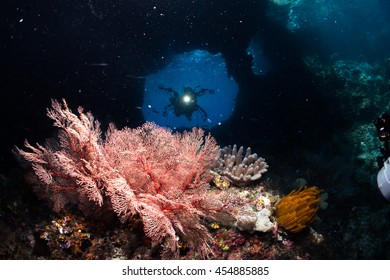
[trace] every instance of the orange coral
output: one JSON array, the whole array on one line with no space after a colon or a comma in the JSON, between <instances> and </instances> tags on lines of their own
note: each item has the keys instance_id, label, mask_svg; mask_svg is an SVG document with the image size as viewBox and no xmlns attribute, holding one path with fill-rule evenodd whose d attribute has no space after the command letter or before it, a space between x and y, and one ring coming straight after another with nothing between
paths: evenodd
<instances>
[{"instance_id":1,"label":"orange coral","mask_svg":"<svg viewBox=\"0 0 390 280\"><path fill-rule=\"evenodd\" d=\"M307 227L314 219L318 210L317 204L320 200L319 194L320 196L321 191L315 186L307 188L305 185L298 190L294 190L289 194L281 199L276 206L276 216L278 224L280 225L288 231L296 233Z\"/></svg>"}]
</instances>

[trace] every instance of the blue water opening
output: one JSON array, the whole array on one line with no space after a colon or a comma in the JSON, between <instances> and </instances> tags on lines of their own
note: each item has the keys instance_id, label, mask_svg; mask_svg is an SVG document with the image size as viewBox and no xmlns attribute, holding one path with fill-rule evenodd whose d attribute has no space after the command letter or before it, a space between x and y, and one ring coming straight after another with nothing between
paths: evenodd
<instances>
[{"instance_id":1,"label":"blue water opening","mask_svg":"<svg viewBox=\"0 0 390 280\"><path fill-rule=\"evenodd\" d=\"M158 72L147 76L145 80L144 101L142 108L143 114L146 121L154 122L159 125L175 129L198 127L208 129L221 124L229 118L233 112L235 105L235 101L238 91L238 85L233 78L228 77L225 61L220 54L213 55L206 51L202 50L194 50L194 51L183 53L175 56L172 60L165 68Z\"/></svg>"}]
</instances>

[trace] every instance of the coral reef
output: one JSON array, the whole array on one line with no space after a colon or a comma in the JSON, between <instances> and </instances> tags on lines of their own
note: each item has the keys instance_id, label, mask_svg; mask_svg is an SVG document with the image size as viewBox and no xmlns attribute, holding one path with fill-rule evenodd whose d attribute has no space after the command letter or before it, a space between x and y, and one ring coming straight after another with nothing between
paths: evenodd
<instances>
[{"instance_id":1,"label":"coral reef","mask_svg":"<svg viewBox=\"0 0 390 280\"><path fill-rule=\"evenodd\" d=\"M276 205L276 217L279 225L280 225L288 231L296 233L307 227L314 219L316 215L319 208L317 205L320 201L320 190L316 187L302 187L298 190L294 190L289 194L281 199Z\"/></svg>"},{"instance_id":2,"label":"coral reef","mask_svg":"<svg viewBox=\"0 0 390 280\"><path fill-rule=\"evenodd\" d=\"M25 145L31 151L24 151L15 147L15 153L32 165L28 178L37 194L51 204L54 210L58 211L71 204L76 205L87 215L96 216L114 212L123 223L136 216L140 216L145 234L151 241L151 247L160 250L162 258L177 258L179 253L179 241L185 241L194 249L201 258L205 258L211 252L208 243L211 239L207 229L202 223L203 218L218 220L231 219L229 201L222 202L217 195L206 195L212 176L207 172L219 152L219 147L210 135L204 136L203 130L197 129L181 134L174 134L168 130L149 123L135 129L126 128L119 130L111 125L103 142L101 135L99 122L95 121L91 113L84 113L82 108L78 109L79 116L72 113L63 99L63 104L53 100L52 108L48 110L48 116L54 120L54 125L61 129L57 140L49 140L45 146L38 145L34 147L26 141Z\"/></svg>"},{"instance_id":3,"label":"coral reef","mask_svg":"<svg viewBox=\"0 0 390 280\"><path fill-rule=\"evenodd\" d=\"M233 209L232 214L235 219L228 222L219 220L219 224L226 227L235 228L241 231L254 232L271 232L276 227L274 214L275 210L275 203L279 200L279 196L274 194L271 190L266 190L263 184L242 187L233 185L220 191L219 189L210 190L210 194L214 192L220 192L219 198L226 204L229 203Z\"/></svg>"},{"instance_id":4,"label":"coral reef","mask_svg":"<svg viewBox=\"0 0 390 280\"><path fill-rule=\"evenodd\" d=\"M213 170L218 174L226 177L230 180L235 184L240 186L248 184L261 178L262 174L268 170L268 166L264 158L259 157L256 153L252 154L249 146L246 151L245 156L243 156L243 152L244 148L241 146L237 151L237 146L233 144L233 147L229 146L222 148L220 157L214 164Z\"/></svg>"},{"instance_id":5,"label":"coral reef","mask_svg":"<svg viewBox=\"0 0 390 280\"><path fill-rule=\"evenodd\" d=\"M82 255L91 244L91 235L90 231L86 226L83 218L74 216L68 214L56 219L52 220L51 224L47 225L42 228L37 228L34 235L39 238L31 238L32 245L37 252L39 245L43 247L45 242L51 256L56 259L61 259L65 255L74 255L72 256Z\"/></svg>"},{"instance_id":6,"label":"coral reef","mask_svg":"<svg viewBox=\"0 0 390 280\"><path fill-rule=\"evenodd\" d=\"M2 200L0 207L0 216L4 218L0 223L0 234L4 240L0 244L0 259L51 259L70 260L141 259L145 260L161 258L160 251L152 246L152 240L144 235L142 218L138 215L122 223L115 219L108 222L99 215L85 217L83 213L71 207L68 212L53 213L46 205L37 201L25 184L19 186L27 192L25 196L8 196L9 200ZM323 253L322 247L329 244L332 238L324 239L321 234L311 229L302 233L299 238L294 238L280 228L274 227L272 231L262 232L257 232L253 230L255 222L247 223L248 229L239 229L221 220L214 221L205 219L204 224L210 236L209 246L212 253L207 258L212 259L308 259L321 257ZM280 198L269 191L275 188L268 180L255 186L239 187L232 186L222 190L212 185L206 195L213 196L220 196L222 201L229 201L235 205L236 211L247 209L254 213L266 208L272 213L269 218L274 224L275 220L275 205ZM182 238L178 243L178 259L199 259L200 255L190 242ZM314 229L326 224L316 222ZM16 184L11 189L19 188Z\"/></svg>"}]
</instances>

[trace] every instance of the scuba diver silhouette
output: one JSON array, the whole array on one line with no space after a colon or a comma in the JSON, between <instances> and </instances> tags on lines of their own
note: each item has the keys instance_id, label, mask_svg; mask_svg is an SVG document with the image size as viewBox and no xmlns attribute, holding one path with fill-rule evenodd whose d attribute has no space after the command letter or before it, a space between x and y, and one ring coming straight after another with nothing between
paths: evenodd
<instances>
[{"instance_id":1,"label":"scuba diver silhouette","mask_svg":"<svg viewBox=\"0 0 390 280\"><path fill-rule=\"evenodd\" d=\"M160 90L165 90L170 96L169 101L171 102L165 108L163 114L164 118L168 115L168 111L173 109L174 112L177 117L183 115L190 121L192 120L192 116L193 112L198 111L202 114L203 121L206 121L208 118L207 112L203 108L199 106L197 102L197 98L207 93L214 94L214 90L204 88L198 89L201 86L198 86L193 89L190 87L184 87L182 95L180 94L172 88L167 88L161 85L159 87Z\"/></svg>"}]
</instances>

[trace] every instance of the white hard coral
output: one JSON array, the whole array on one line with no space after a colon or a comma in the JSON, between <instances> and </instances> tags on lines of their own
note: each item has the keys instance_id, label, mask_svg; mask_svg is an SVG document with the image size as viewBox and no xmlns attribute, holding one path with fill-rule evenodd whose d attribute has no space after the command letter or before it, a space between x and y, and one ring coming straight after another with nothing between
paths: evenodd
<instances>
[{"instance_id":1,"label":"white hard coral","mask_svg":"<svg viewBox=\"0 0 390 280\"><path fill-rule=\"evenodd\" d=\"M244 148L241 146L237 151L237 145L232 146L234 147L228 146L220 150L221 154L219 159L214 163L214 171L220 175L226 176L229 179L236 185L240 186L248 184L261 178L262 174L268 170L268 166L264 158L258 156L256 153L252 154L249 146L246 151L245 156L243 156L243 152Z\"/></svg>"}]
</instances>

